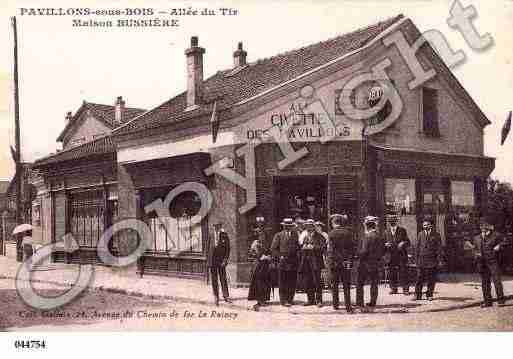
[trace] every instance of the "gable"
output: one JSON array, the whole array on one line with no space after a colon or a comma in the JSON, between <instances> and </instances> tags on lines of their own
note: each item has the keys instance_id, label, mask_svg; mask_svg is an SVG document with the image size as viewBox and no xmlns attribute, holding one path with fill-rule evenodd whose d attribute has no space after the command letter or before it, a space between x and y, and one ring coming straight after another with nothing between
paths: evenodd
<instances>
[{"instance_id":1,"label":"gable","mask_svg":"<svg viewBox=\"0 0 513 359\"><path fill-rule=\"evenodd\" d=\"M78 121L76 119L74 125L72 129L68 132L63 141L63 149L65 149L79 145L93 140L99 137L104 136L110 133L111 129L102 122L96 119L92 114L84 113Z\"/></svg>"},{"instance_id":2,"label":"gable","mask_svg":"<svg viewBox=\"0 0 513 359\"><path fill-rule=\"evenodd\" d=\"M380 144L396 148L414 149L414 150L483 156L484 151L483 128L489 122L477 106L466 92L457 81L453 74L449 73L447 68L442 68L439 61L433 61L433 50L425 45L415 54L426 71L432 68L436 71L436 76L418 88L410 90L408 84L414 77L412 73L401 56L394 44L384 50L382 57L388 57L393 63L389 76L395 80L395 85L403 101L403 111L393 127L374 137ZM437 108L440 137L430 137L423 133L423 110L422 87L435 89L437 94ZM414 26L411 22L405 26ZM407 31L406 35L412 36Z\"/></svg>"}]
</instances>

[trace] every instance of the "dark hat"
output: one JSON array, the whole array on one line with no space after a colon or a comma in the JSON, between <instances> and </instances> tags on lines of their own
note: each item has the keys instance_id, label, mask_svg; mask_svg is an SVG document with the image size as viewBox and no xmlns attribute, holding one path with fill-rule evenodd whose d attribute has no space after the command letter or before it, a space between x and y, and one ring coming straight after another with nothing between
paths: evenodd
<instances>
[{"instance_id":1,"label":"dark hat","mask_svg":"<svg viewBox=\"0 0 513 359\"><path fill-rule=\"evenodd\" d=\"M434 220L432 216L424 216L423 220L421 221L426 222L428 222L433 225L434 224Z\"/></svg>"},{"instance_id":2,"label":"dark hat","mask_svg":"<svg viewBox=\"0 0 513 359\"><path fill-rule=\"evenodd\" d=\"M480 218L480 225L483 226L494 226L496 223L496 218L492 216L484 216Z\"/></svg>"},{"instance_id":3,"label":"dark hat","mask_svg":"<svg viewBox=\"0 0 513 359\"><path fill-rule=\"evenodd\" d=\"M365 217L363 222L366 224L367 223L375 223L379 222L379 218L375 216L370 216L370 215Z\"/></svg>"},{"instance_id":4,"label":"dark hat","mask_svg":"<svg viewBox=\"0 0 513 359\"><path fill-rule=\"evenodd\" d=\"M223 226L223 223L221 222L215 222L213 225L214 228L219 228Z\"/></svg>"}]
</instances>

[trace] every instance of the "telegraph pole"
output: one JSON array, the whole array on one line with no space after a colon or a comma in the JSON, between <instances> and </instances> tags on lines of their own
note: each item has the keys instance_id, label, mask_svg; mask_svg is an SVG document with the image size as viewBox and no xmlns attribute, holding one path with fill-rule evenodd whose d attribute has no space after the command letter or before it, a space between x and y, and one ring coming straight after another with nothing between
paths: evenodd
<instances>
[{"instance_id":1,"label":"telegraph pole","mask_svg":"<svg viewBox=\"0 0 513 359\"><path fill-rule=\"evenodd\" d=\"M11 17L12 22L14 39L14 94L15 116L15 160L17 180L16 187L16 224L22 224L22 209L21 203L23 174L22 173L21 156L20 133L19 108L19 93L18 70L18 58L17 35L16 17Z\"/></svg>"}]
</instances>

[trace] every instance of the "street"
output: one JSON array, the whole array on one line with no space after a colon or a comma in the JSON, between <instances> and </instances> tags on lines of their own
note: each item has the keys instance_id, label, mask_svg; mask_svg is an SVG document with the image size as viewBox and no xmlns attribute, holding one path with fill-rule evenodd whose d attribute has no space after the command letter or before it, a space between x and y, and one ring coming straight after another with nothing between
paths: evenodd
<instances>
[{"instance_id":1,"label":"street","mask_svg":"<svg viewBox=\"0 0 513 359\"><path fill-rule=\"evenodd\" d=\"M36 311L25 305L17 295L13 279L0 279L0 329L10 331L60 331L79 330L83 331L106 330L149 330L186 331L225 330L238 331L250 330L269 331L352 331L356 330L377 331L511 331L513 327L513 303L509 302L506 307L482 309L478 307L450 310L431 313L376 313L347 315L344 311L333 311L330 306L306 312L300 305L291 308L288 313L282 312L255 312L234 307L192 304L181 302L166 301L94 290L86 292L75 301L58 310L46 312ZM34 283L35 288L45 295L54 295L63 291L63 287L39 283Z\"/></svg>"}]
</instances>

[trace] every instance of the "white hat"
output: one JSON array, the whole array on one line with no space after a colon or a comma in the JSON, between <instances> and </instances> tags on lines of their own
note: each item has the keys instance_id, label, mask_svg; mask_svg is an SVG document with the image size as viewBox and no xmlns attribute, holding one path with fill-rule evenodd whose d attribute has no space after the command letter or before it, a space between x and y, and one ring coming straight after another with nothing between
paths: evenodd
<instances>
[{"instance_id":1,"label":"white hat","mask_svg":"<svg viewBox=\"0 0 513 359\"><path fill-rule=\"evenodd\" d=\"M371 215L364 217L364 223L375 223L379 222L379 218L375 216L369 216Z\"/></svg>"}]
</instances>

